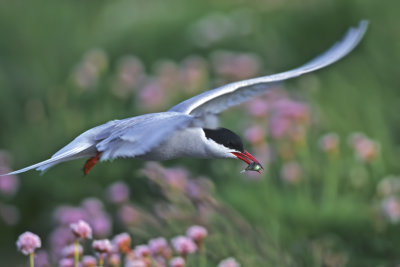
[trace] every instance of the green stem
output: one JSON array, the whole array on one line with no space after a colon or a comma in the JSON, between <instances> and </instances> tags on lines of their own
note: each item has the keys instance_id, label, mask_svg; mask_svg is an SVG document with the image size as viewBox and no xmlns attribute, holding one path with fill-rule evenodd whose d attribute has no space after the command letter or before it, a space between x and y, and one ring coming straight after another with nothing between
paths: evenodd
<instances>
[{"instance_id":1,"label":"green stem","mask_svg":"<svg viewBox=\"0 0 400 267\"><path fill-rule=\"evenodd\" d=\"M99 267L103 267L104 261L103 257L103 253L100 253L99 260Z\"/></svg>"},{"instance_id":2,"label":"green stem","mask_svg":"<svg viewBox=\"0 0 400 267\"><path fill-rule=\"evenodd\" d=\"M79 241L77 240L75 240L75 244L74 249L75 247L74 260L74 266L77 267L78 267L79 257Z\"/></svg>"},{"instance_id":3,"label":"green stem","mask_svg":"<svg viewBox=\"0 0 400 267\"><path fill-rule=\"evenodd\" d=\"M29 254L30 267L34 267L34 253L33 252Z\"/></svg>"}]
</instances>

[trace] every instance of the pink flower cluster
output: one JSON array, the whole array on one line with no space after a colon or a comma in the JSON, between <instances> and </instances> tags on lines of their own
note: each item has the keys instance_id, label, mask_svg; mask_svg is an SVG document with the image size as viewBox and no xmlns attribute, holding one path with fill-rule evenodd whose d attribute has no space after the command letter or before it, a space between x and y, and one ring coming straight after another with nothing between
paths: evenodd
<instances>
[{"instance_id":1,"label":"pink flower cluster","mask_svg":"<svg viewBox=\"0 0 400 267\"><path fill-rule=\"evenodd\" d=\"M26 232L22 234L21 234L18 239L16 244L19 251L20 250L23 254L27 255L33 253L34 253L35 249L40 248L41 246L41 239L37 235L30 232Z\"/></svg>"},{"instance_id":2,"label":"pink flower cluster","mask_svg":"<svg viewBox=\"0 0 400 267\"><path fill-rule=\"evenodd\" d=\"M80 220L76 223L72 223L70 226L71 229L73 233L77 238L84 239L91 239L92 237L92 230L88 223L82 220Z\"/></svg>"},{"instance_id":3,"label":"pink flower cluster","mask_svg":"<svg viewBox=\"0 0 400 267\"><path fill-rule=\"evenodd\" d=\"M242 266L233 258L231 257L229 258L228 258L224 260L223 260L219 263L217 267L238 267Z\"/></svg>"},{"instance_id":4,"label":"pink flower cluster","mask_svg":"<svg viewBox=\"0 0 400 267\"><path fill-rule=\"evenodd\" d=\"M351 135L350 140L350 144L352 147L354 151L355 155L359 160L367 163L371 163L373 161L378 157L380 149L380 147L378 143L370 139L363 134L361 133L356 133Z\"/></svg>"}]
</instances>

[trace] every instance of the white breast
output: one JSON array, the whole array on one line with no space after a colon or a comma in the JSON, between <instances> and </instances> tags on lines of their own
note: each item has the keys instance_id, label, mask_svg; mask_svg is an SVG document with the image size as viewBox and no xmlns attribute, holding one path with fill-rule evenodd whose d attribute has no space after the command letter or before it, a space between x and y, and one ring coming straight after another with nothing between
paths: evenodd
<instances>
[{"instance_id":1,"label":"white breast","mask_svg":"<svg viewBox=\"0 0 400 267\"><path fill-rule=\"evenodd\" d=\"M200 128L187 128L176 132L167 140L160 145L149 152L136 158L148 160L156 160L158 161L185 157L196 158L234 158L236 157L229 153L231 149L229 149L211 140L206 138L204 131Z\"/></svg>"}]
</instances>

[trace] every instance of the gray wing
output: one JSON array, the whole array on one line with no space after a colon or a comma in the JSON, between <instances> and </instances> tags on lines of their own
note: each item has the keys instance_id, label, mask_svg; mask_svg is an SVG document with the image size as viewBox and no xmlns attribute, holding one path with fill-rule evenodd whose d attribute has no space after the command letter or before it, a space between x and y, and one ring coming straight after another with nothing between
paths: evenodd
<instances>
[{"instance_id":1,"label":"gray wing","mask_svg":"<svg viewBox=\"0 0 400 267\"><path fill-rule=\"evenodd\" d=\"M196 121L192 116L180 113L170 112L160 113L148 114L119 121L117 124L112 125L96 135L95 140L98 142L96 146L97 150L101 152L101 160L106 160L121 157L134 157L144 154L160 144L173 134L177 130L188 127Z\"/></svg>"},{"instance_id":2,"label":"gray wing","mask_svg":"<svg viewBox=\"0 0 400 267\"><path fill-rule=\"evenodd\" d=\"M226 109L232 106L237 105L248 100L253 97L262 94L267 89L274 87L284 81L325 67L341 59L355 48L362 38L368 26L368 21L361 21L358 27L349 29L341 41L336 43L328 50L319 56L302 66L285 72L267 76L246 80L233 83L208 91L182 102L170 109L170 111L179 112L196 116L209 113L213 114L217 114Z\"/></svg>"}]
</instances>

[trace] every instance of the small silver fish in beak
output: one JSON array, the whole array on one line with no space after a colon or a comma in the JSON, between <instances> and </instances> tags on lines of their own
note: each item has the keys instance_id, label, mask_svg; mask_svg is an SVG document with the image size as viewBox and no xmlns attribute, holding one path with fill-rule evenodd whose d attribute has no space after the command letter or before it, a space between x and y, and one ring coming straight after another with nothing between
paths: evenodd
<instances>
[{"instance_id":1,"label":"small silver fish in beak","mask_svg":"<svg viewBox=\"0 0 400 267\"><path fill-rule=\"evenodd\" d=\"M247 151L242 152L232 152L237 158L247 163L248 165L241 173L245 172L246 171L256 171L261 174L263 169L264 169L257 159L256 159Z\"/></svg>"},{"instance_id":2,"label":"small silver fish in beak","mask_svg":"<svg viewBox=\"0 0 400 267\"><path fill-rule=\"evenodd\" d=\"M247 171L255 171L259 173L260 174L262 173L263 167L257 162L253 162L249 164L245 169L240 172L241 173L243 173Z\"/></svg>"}]
</instances>

